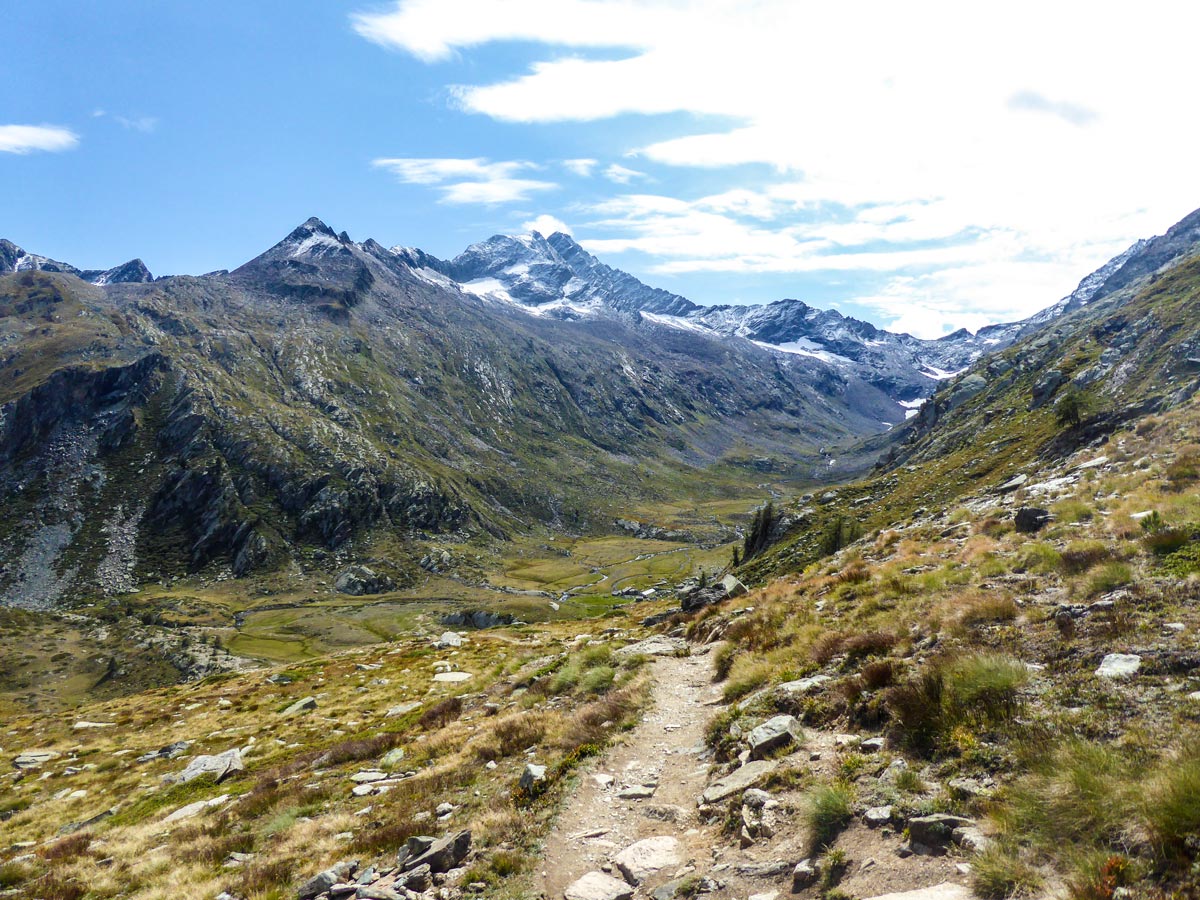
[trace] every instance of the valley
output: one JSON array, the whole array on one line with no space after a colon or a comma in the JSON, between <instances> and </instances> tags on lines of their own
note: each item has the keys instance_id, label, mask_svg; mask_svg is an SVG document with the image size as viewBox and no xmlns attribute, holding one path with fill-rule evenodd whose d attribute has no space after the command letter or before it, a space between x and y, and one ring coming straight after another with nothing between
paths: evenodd
<instances>
[{"instance_id":1,"label":"valley","mask_svg":"<svg viewBox=\"0 0 1200 900\"><path fill-rule=\"evenodd\" d=\"M919 379L931 348L888 337L907 351L869 374L844 323L820 351L789 332L790 349L696 324L707 315L581 255L559 236L485 241L454 261L348 239L313 219L240 269L201 278L95 283L51 260L0 276L0 477L9 513L2 526L0 744L11 765L0 789L0 896L69 900L332 900L746 898L957 900L1171 898L1196 896L1200 784L1194 738L1200 725L1200 406L1200 218L1193 214L1160 237L1140 242L1034 319L962 339L964 371ZM790 320L830 322L792 306Z\"/></svg>"}]
</instances>

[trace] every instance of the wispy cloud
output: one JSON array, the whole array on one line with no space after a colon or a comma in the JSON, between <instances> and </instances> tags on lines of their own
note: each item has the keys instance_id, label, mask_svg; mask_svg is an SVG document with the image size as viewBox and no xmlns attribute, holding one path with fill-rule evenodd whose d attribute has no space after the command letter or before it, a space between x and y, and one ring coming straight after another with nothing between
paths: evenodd
<instances>
[{"instance_id":1,"label":"wispy cloud","mask_svg":"<svg viewBox=\"0 0 1200 900\"><path fill-rule=\"evenodd\" d=\"M16 154L26 154L39 151L48 152L59 152L75 148L79 142L79 136L66 127L46 125L0 125L0 152Z\"/></svg>"},{"instance_id":2,"label":"wispy cloud","mask_svg":"<svg viewBox=\"0 0 1200 900\"><path fill-rule=\"evenodd\" d=\"M636 179L646 178L645 173L614 163L606 167L603 174L608 180L618 184L625 185Z\"/></svg>"},{"instance_id":3,"label":"wispy cloud","mask_svg":"<svg viewBox=\"0 0 1200 900\"><path fill-rule=\"evenodd\" d=\"M157 128L159 121L156 117L148 116L141 116L132 118L120 115L114 115L113 119L124 128L143 133L153 133Z\"/></svg>"},{"instance_id":4,"label":"wispy cloud","mask_svg":"<svg viewBox=\"0 0 1200 900\"><path fill-rule=\"evenodd\" d=\"M529 161L490 161L485 158L381 158L373 161L373 166L389 171L404 183L434 186L441 192L443 202L459 204L496 204L526 200L535 192L550 190L559 187L556 183L528 178L518 177L518 173L538 168Z\"/></svg>"},{"instance_id":5,"label":"wispy cloud","mask_svg":"<svg viewBox=\"0 0 1200 900\"><path fill-rule=\"evenodd\" d=\"M1064 101L1054 101L1033 90L1022 90L1013 94L1008 101L1008 107L1013 110L1043 113L1057 117L1070 124L1078 126L1086 126L1099 116L1095 111L1083 105Z\"/></svg>"}]
</instances>

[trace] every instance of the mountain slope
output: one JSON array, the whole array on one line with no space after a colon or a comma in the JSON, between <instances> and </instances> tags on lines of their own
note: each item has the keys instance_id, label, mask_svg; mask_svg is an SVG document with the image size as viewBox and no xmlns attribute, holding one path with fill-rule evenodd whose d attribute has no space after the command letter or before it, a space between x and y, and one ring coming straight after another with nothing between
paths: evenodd
<instances>
[{"instance_id":1,"label":"mountain slope","mask_svg":"<svg viewBox=\"0 0 1200 900\"><path fill-rule=\"evenodd\" d=\"M289 565L320 571L356 555L379 551L387 574L401 582L414 571L421 534L498 535L540 523L577 530L603 528L630 501L666 497L683 483L718 492L746 460L784 474L812 471L820 450L878 431L900 418L881 391L818 360L778 357L749 343L605 316L578 322L531 316L465 292L412 257L340 235L312 219L265 253L228 274L95 286L67 274L31 269L0 278L0 492L13 512L0 531L4 567L0 593L6 603L42 606L64 596L129 590L139 583L203 570L239 574Z\"/></svg>"}]
</instances>

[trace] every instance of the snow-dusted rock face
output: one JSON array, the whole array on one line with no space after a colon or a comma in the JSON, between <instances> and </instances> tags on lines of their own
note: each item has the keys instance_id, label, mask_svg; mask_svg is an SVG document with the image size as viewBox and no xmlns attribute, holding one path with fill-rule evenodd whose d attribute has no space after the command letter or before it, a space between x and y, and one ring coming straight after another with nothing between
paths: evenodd
<instances>
[{"instance_id":1,"label":"snow-dusted rock face","mask_svg":"<svg viewBox=\"0 0 1200 900\"><path fill-rule=\"evenodd\" d=\"M10 241L0 239L0 275L23 271L43 271L70 274L96 285L123 283L144 283L153 281L153 275L139 258L107 270L81 270L72 265L27 252Z\"/></svg>"},{"instance_id":2,"label":"snow-dusted rock face","mask_svg":"<svg viewBox=\"0 0 1200 900\"><path fill-rule=\"evenodd\" d=\"M962 372L980 357L1008 347L1022 335L1094 301L1183 254L1200 238L1200 211L1176 225L1161 237L1140 241L1083 279L1073 293L1024 321L988 326L973 334L964 329L932 341L892 332L832 310L820 310L794 298L765 304L700 306L679 295L648 286L628 273L602 263L566 234L497 235L471 246L452 260L442 261L410 248L393 248L396 259L429 277L451 280L463 290L487 300L510 303L528 313L562 319L594 318L606 315L632 316L651 328L670 328L732 340L744 339L772 352L819 361L842 375L850 375L883 391L910 417L941 382Z\"/></svg>"}]
</instances>

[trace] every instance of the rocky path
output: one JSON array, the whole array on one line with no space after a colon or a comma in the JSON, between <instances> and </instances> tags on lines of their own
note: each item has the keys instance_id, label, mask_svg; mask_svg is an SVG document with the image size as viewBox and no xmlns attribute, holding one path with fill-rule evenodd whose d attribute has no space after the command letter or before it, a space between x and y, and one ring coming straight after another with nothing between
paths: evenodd
<instances>
[{"instance_id":1,"label":"rocky path","mask_svg":"<svg viewBox=\"0 0 1200 900\"><path fill-rule=\"evenodd\" d=\"M723 829L722 816L702 817L698 801L710 783L711 756L703 739L708 720L721 709L721 687L713 684L711 647L693 647L691 656L656 656L653 662L653 700L639 725L582 776L545 842L536 884L544 900L625 900L632 897L665 900L697 890L714 900L781 900L791 895L795 865L806 856L801 828L785 795L769 799L778 828L753 841L740 841L736 830ZM901 834L855 821L838 840L849 854L843 885L853 897L906 892L902 900L967 900L970 896L960 856L899 853ZM843 736L808 730L804 748L793 755L813 777L830 778ZM818 896L815 883L796 896Z\"/></svg>"},{"instance_id":2,"label":"rocky path","mask_svg":"<svg viewBox=\"0 0 1200 900\"><path fill-rule=\"evenodd\" d=\"M640 724L589 773L583 776L574 796L568 802L547 839L539 881L545 898L562 898L567 887L588 872L599 871L620 851L645 838L670 837L678 843L674 854L678 861L668 866L672 876L694 858L710 863L713 837L698 821L695 801L707 778L708 760L703 738L705 725L721 693L712 683L712 657L709 652L685 657L658 656L654 661L654 701ZM622 877L612 866L612 876Z\"/></svg>"}]
</instances>

